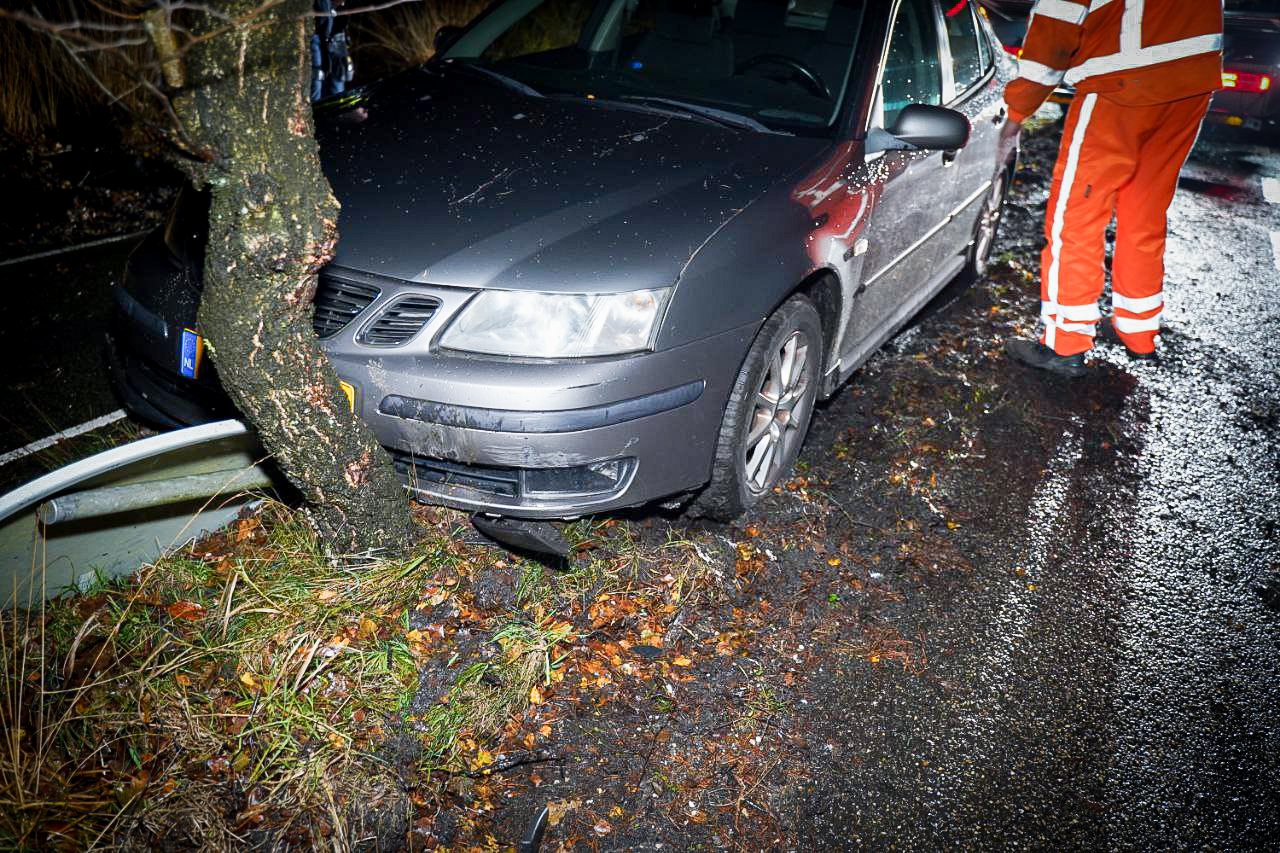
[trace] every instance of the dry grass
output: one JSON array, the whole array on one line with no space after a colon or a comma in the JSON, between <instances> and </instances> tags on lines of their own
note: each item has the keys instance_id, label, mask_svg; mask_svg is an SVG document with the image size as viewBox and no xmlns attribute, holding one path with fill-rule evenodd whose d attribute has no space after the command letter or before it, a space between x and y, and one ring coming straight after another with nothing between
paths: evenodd
<instances>
[{"instance_id":1,"label":"dry grass","mask_svg":"<svg viewBox=\"0 0 1280 853\"><path fill-rule=\"evenodd\" d=\"M351 41L357 67L363 77L377 76L421 64L434 56L434 40L439 29L447 25L460 26L466 24L489 4L483 0L417 0L373 12L353 16L350 25Z\"/></svg>"},{"instance_id":2,"label":"dry grass","mask_svg":"<svg viewBox=\"0 0 1280 853\"><path fill-rule=\"evenodd\" d=\"M570 569L559 572L458 541L466 516L441 509L420 511L428 533L415 558L354 564L327 559L298 514L272 502L251 517L134 575L41 608L7 613L0 622L3 681L0 690L0 848L146 846L161 838L173 846L221 849L251 844L299 849L346 849L375 820L412 811L404 783L430 787L456 774L479 777L503 768L499 745L526 710L565 690L564 674L584 648L581 635L602 625L631 624L643 638L674 629L697 603L723 583L706 541L640 542L636 526L616 520L582 520L565 531L579 551ZM513 596L504 604L477 604L481 576L511 575ZM424 693L425 672L443 681ZM484 641L459 645L453 631Z\"/></svg>"},{"instance_id":3,"label":"dry grass","mask_svg":"<svg viewBox=\"0 0 1280 853\"><path fill-rule=\"evenodd\" d=\"M23 12L31 4L0 2L0 93L0 132L21 140L32 140L54 130L61 121L82 116L89 110L116 104L153 121L158 104L139 87L139 76L153 73L146 70L150 53L145 45L123 45L113 49L74 54L55 38L2 15L7 8ZM52 23L81 21L91 24L120 20L107 11L109 5L71 0L44 0L36 5L41 16ZM129 9L124 3L112 7L116 12Z\"/></svg>"},{"instance_id":4,"label":"dry grass","mask_svg":"<svg viewBox=\"0 0 1280 853\"><path fill-rule=\"evenodd\" d=\"M284 507L269 503L260 518L245 519L214 541L162 560L133 579L38 609L8 613L0 625L4 670L0 699L0 847L38 847L62 842L77 848L157 837L208 849L235 846L261 827L291 846L342 848L344 831L364 810L405 808L404 795L380 750L386 735L408 724L404 715L415 692L420 653L408 622L412 611L449 597L449 585L465 568L457 551L439 541L412 559L339 565L325 558L303 523ZM473 755L462 756L458 741L485 737L525 703L537 683L550 681L556 646L570 637L569 624L545 618L535 621L507 618L492 634L504 654L464 668L446 697L414 721L422 746L419 771L483 769Z\"/></svg>"}]
</instances>

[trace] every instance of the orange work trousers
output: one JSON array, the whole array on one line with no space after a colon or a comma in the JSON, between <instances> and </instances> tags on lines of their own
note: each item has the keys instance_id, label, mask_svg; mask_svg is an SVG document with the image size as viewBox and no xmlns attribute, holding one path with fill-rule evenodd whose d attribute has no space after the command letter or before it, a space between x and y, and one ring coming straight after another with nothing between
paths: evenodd
<instances>
[{"instance_id":1,"label":"orange work trousers","mask_svg":"<svg viewBox=\"0 0 1280 853\"><path fill-rule=\"evenodd\" d=\"M1128 348L1139 353L1153 352L1162 310L1167 211L1174 197L1179 172L1195 141L1211 96L1204 95L1156 105L1128 106L1094 93L1076 97L1067 116L1047 209L1041 273L1042 318L1046 327L1041 341L1060 355L1072 355L1090 350L1101 317L1098 305L1104 286L1105 231L1114 214L1117 222L1112 268L1113 314L1115 329Z\"/></svg>"}]
</instances>

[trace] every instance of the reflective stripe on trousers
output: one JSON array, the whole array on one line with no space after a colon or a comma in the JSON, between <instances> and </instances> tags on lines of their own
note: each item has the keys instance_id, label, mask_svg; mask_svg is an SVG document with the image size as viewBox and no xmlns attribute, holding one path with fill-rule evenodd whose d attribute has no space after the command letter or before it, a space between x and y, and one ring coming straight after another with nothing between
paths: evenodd
<instances>
[{"instance_id":1,"label":"reflective stripe on trousers","mask_svg":"<svg viewBox=\"0 0 1280 853\"><path fill-rule=\"evenodd\" d=\"M1130 348L1141 353L1153 350L1163 304L1164 253L1167 210L1172 201L1179 172L1195 140L1210 97L1206 95L1150 106L1123 106L1097 94L1089 94L1071 104L1058 157L1046 217L1046 246L1042 255L1041 296L1045 328L1043 342L1063 356L1083 352L1092 346L1105 278L1104 259L1106 229L1114 214L1117 226L1112 271L1116 330Z\"/></svg>"}]
</instances>

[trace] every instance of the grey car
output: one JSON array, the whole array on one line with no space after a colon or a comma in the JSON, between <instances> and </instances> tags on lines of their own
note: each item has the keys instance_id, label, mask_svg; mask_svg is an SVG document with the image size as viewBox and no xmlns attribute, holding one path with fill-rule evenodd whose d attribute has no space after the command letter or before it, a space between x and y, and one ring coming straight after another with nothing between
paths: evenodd
<instances>
[{"instance_id":1,"label":"grey car","mask_svg":"<svg viewBox=\"0 0 1280 853\"><path fill-rule=\"evenodd\" d=\"M342 203L341 241L315 296L315 328L360 412L421 500L525 519L558 519L692 496L697 511L719 519L737 516L788 477L819 398L829 394L958 273L981 271L990 251L1015 154L998 150L1003 87L1014 71L985 20L966 0L781 0L509 0L497 3L464 29L442 31L438 59L321 108L318 129L325 168ZM215 375L188 360L199 293L203 200L186 189L167 226L146 240L130 261L112 334L113 372L126 403L151 420L185 424L226 413Z\"/></svg>"}]
</instances>

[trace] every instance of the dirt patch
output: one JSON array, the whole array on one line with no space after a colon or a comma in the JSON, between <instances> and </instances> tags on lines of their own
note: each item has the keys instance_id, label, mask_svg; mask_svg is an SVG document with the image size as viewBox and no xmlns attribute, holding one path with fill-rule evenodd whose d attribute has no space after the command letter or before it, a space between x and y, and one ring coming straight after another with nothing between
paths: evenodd
<instances>
[{"instance_id":1,"label":"dirt patch","mask_svg":"<svg viewBox=\"0 0 1280 853\"><path fill-rule=\"evenodd\" d=\"M566 613L580 633L553 694L518 720L491 749L498 756L517 755L530 741L545 745L552 758L490 775L470 802L475 820L453 843L515 842L544 805L550 810L549 849L803 849L825 774L864 763L871 751L848 736L847 707L837 713L824 705L835 685L894 682L921 701L945 701L947 632L956 600L976 583L974 567L992 559L991 543L1025 515L1037 482L1066 425L1081 430L1085 462L1124 471L1137 449L1120 419L1135 388L1131 376L1105 363L1071 388L1010 364L1001 347L1009 336L1030 334L1038 308L1036 266L1044 202L1057 135L1051 130L1030 135L992 273L969 288L957 283L932 306L924 320L884 349L818 414L795 477L746 520L724 527L655 519L630 527L645 545L693 539L698 545L687 552L707 584L694 603L648 594L587 596L586 609ZM905 707L865 707L867 714L908 714Z\"/></svg>"},{"instance_id":2,"label":"dirt patch","mask_svg":"<svg viewBox=\"0 0 1280 853\"><path fill-rule=\"evenodd\" d=\"M115 138L108 122L83 130L64 140L45 140L35 144L0 138L0 195L8 199L23 199L22 205L6 205L0 215L0 259L13 258L152 228L159 223L182 179L157 152L149 149L131 150Z\"/></svg>"}]
</instances>

